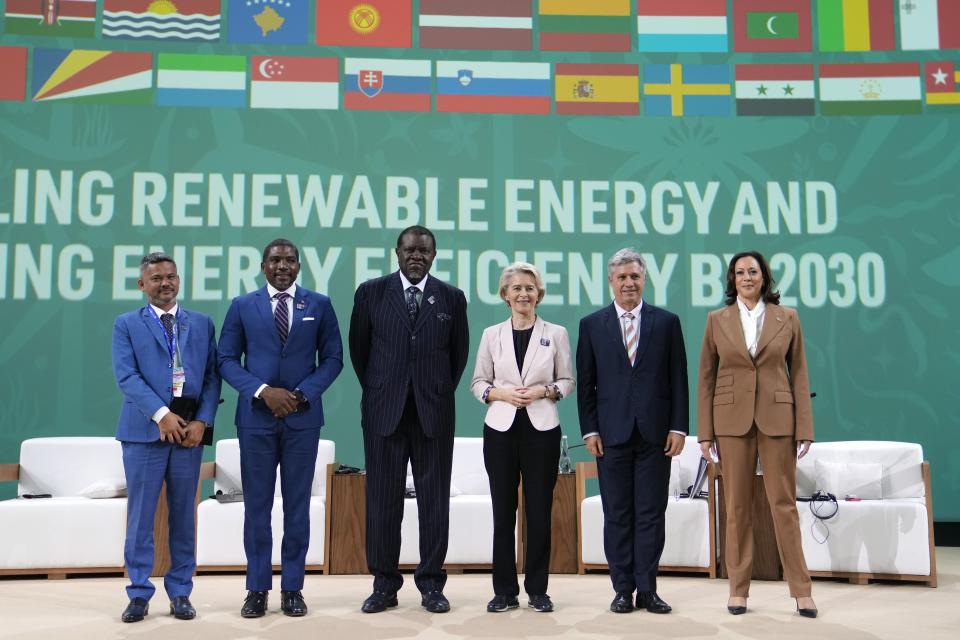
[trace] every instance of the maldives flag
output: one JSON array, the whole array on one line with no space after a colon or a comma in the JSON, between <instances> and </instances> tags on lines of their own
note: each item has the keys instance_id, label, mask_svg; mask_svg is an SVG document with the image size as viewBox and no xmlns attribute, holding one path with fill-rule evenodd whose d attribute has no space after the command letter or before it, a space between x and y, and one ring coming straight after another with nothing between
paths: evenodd
<instances>
[{"instance_id":1,"label":"maldives flag","mask_svg":"<svg viewBox=\"0 0 960 640\"><path fill-rule=\"evenodd\" d=\"M318 0L316 7L316 44L321 45L406 48L411 48L412 15L411 0Z\"/></svg>"},{"instance_id":2,"label":"maldives flag","mask_svg":"<svg viewBox=\"0 0 960 640\"><path fill-rule=\"evenodd\" d=\"M23 101L25 96L27 56L27 49L23 47L0 47L0 100L9 101Z\"/></svg>"},{"instance_id":3,"label":"maldives flag","mask_svg":"<svg viewBox=\"0 0 960 640\"><path fill-rule=\"evenodd\" d=\"M740 52L798 52L811 50L811 9L809 0L734 0L733 5L734 39L734 50Z\"/></svg>"},{"instance_id":4,"label":"maldives flag","mask_svg":"<svg viewBox=\"0 0 960 640\"><path fill-rule=\"evenodd\" d=\"M320 58L277 56L252 56L251 61L251 81L250 104L251 108L310 109L337 109L339 102L339 60L335 58Z\"/></svg>"},{"instance_id":5,"label":"maldives flag","mask_svg":"<svg viewBox=\"0 0 960 640\"><path fill-rule=\"evenodd\" d=\"M960 0L912 0L899 3L901 50L921 50L954 49L960 48Z\"/></svg>"}]
</instances>

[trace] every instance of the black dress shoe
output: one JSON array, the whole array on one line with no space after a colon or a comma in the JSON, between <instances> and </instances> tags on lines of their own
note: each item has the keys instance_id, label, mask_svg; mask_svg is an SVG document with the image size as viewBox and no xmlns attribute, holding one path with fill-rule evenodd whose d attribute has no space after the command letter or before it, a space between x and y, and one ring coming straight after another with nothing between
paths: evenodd
<instances>
[{"instance_id":1,"label":"black dress shoe","mask_svg":"<svg viewBox=\"0 0 960 640\"><path fill-rule=\"evenodd\" d=\"M434 613L445 613L450 611L450 604L448 600L440 590L434 590L426 593L422 595L421 605L429 612Z\"/></svg>"},{"instance_id":2,"label":"black dress shoe","mask_svg":"<svg viewBox=\"0 0 960 640\"><path fill-rule=\"evenodd\" d=\"M812 618L816 618L818 615L818 608L800 608L797 601L797 612L803 617Z\"/></svg>"},{"instance_id":3,"label":"black dress shoe","mask_svg":"<svg viewBox=\"0 0 960 640\"><path fill-rule=\"evenodd\" d=\"M302 595L301 591L281 591L281 609L284 614L291 617L300 617L306 615L308 610Z\"/></svg>"},{"instance_id":4,"label":"black dress shoe","mask_svg":"<svg viewBox=\"0 0 960 640\"><path fill-rule=\"evenodd\" d=\"M744 605L728 605L727 608L729 613L733 615L741 615L747 613L747 607Z\"/></svg>"},{"instance_id":5,"label":"black dress shoe","mask_svg":"<svg viewBox=\"0 0 960 640\"><path fill-rule=\"evenodd\" d=\"M241 617L246 618L258 618L264 616L267 610L268 599L269 591L248 591L248 592L241 610Z\"/></svg>"},{"instance_id":6,"label":"black dress shoe","mask_svg":"<svg viewBox=\"0 0 960 640\"><path fill-rule=\"evenodd\" d=\"M653 591L647 592L639 592L637 595L637 608L643 608L652 613L665 614L672 612L672 607L664 601Z\"/></svg>"},{"instance_id":7,"label":"black dress shoe","mask_svg":"<svg viewBox=\"0 0 960 640\"><path fill-rule=\"evenodd\" d=\"M551 612L555 609L550 598L547 594L538 594L536 595L529 595L528 606L538 612Z\"/></svg>"},{"instance_id":8,"label":"black dress shoe","mask_svg":"<svg viewBox=\"0 0 960 640\"><path fill-rule=\"evenodd\" d=\"M196 616L196 611L187 596L176 596L170 603L170 614L174 616L176 619L185 620L193 620Z\"/></svg>"},{"instance_id":9,"label":"black dress shoe","mask_svg":"<svg viewBox=\"0 0 960 640\"><path fill-rule=\"evenodd\" d=\"M389 608L393 608L398 606L398 602L396 593L389 593L381 591L374 591L363 603L360 610L365 613L377 613L382 612Z\"/></svg>"},{"instance_id":10,"label":"black dress shoe","mask_svg":"<svg viewBox=\"0 0 960 640\"><path fill-rule=\"evenodd\" d=\"M495 595L493 599L490 600L487 606L487 612L497 613L506 611L510 609L515 609L519 607L519 602L516 596L511 596Z\"/></svg>"},{"instance_id":11,"label":"black dress shoe","mask_svg":"<svg viewBox=\"0 0 960 640\"><path fill-rule=\"evenodd\" d=\"M610 605L610 610L615 613L631 613L634 609L632 593L624 592L618 592Z\"/></svg>"},{"instance_id":12,"label":"black dress shoe","mask_svg":"<svg viewBox=\"0 0 960 640\"><path fill-rule=\"evenodd\" d=\"M136 597L130 600L121 617L122 622L126 623L130 623L142 621L147 614L148 616L149 605L146 599L140 597Z\"/></svg>"}]
</instances>

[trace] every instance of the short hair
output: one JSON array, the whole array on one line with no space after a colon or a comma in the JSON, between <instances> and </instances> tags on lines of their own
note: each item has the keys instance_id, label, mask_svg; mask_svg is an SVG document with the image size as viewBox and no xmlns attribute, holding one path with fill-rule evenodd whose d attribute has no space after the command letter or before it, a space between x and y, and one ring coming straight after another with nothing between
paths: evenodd
<instances>
[{"instance_id":1,"label":"short hair","mask_svg":"<svg viewBox=\"0 0 960 640\"><path fill-rule=\"evenodd\" d=\"M406 235L413 234L418 235L416 236L426 235L430 237L436 250L437 245L435 237L432 231L425 227L420 225L414 225L406 228L401 231L397 238L396 247L398 250L401 246L402 240Z\"/></svg>"},{"instance_id":2,"label":"short hair","mask_svg":"<svg viewBox=\"0 0 960 640\"><path fill-rule=\"evenodd\" d=\"M612 275L614 269L621 266L634 262L639 263L641 274L645 275L646 269L646 264L641 254L632 248L623 248L615 253L609 260L607 264L608 278Z\"/></svg>"},{"instance_id":3,"label":"short hair","mask_svg":"<svg viewBox=\"0 0 960 640\"><path fill-rule=\"evenodd\" d=\"M541 275L536 267L530 263L517 261L508 266L502 271L499 282L499 294L502 299L505 299L505 294L511 277L522 273L533 277L538 293L537 303L541 302L545 295L545 287Z\"/></svg>"},{"instance_id":4,"label":"short hair","mask_svg":"<svg viewBox=\"0 0 960 640\"><path fill-rule=\"evenodd\" d=\"M263 251L262 257L262 261L266 262L270 250L275 247L289 247L293 249L298 263L299 261L299 251L296 245L291 241L284 238L277 238L267 244Z\"/></svg>"},{"instance_id":5,"label":"short hair","mask_svg":"<svg viewBox=\"0 0 960 640\"><path fill-rule=\"evenodd\" d=\"M165 262L173 263L176 268L176 263L168 254L161 252L152 252L143 257L140 262L140 269L141 275L149 266Z\"/></svg>"},{"instance_id":6,"label":"short hair","mask_svg":"<svg viewBox=\"0 0 960 640\"><path fill-rule=\"evenodd\" d=\"M735 303L737 298L735 268L736 262L745 257L752 257L758 262L763 279L763 284L761 288L761 299L767 304L779 304L780 294L774 287L776 283L771 274L770 269L763 255L756 251L746 251L735 254L730 261L726 276L725 305L731 305Z\"/></svg>"}]
</instances>

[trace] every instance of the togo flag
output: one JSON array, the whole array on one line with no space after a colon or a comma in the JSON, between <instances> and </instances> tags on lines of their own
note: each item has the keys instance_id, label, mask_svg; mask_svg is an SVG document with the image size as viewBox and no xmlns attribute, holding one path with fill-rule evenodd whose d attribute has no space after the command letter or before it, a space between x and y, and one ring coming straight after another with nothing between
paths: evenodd
<instances>
[{"instance_id":1,"label":"togo flag","mask_svg":"<svg viewBox=\"0 0 960 640\"><path fill-rule=\"evenodd\" d=\"M960 2L956 0L911 0L899 3L901 46L902 50L960 49Z\"/></svg>"},{"instance_id":2,"label":"togo flag","mask_svg":"<svg viewBox=\"0 0 960 640\"><path fill-rule=\"evenodd\" d=\"M918 63L875 63L871 64L824 64L819 67L821 110L822 115L886 115L919 114L921 110L921 93L920 70Z\"/></svg>"},{"instance_id":3,"label":"togo flag","mask_svg":"<svg viewBox=\"0 0 960 640\"><path fill-rule=\"evenodd\" d=\"M158 58L157 103L161 106L236 107L246 107L246 60L245 56L225 55L208 55L159 53Z\"/></svg>"},{"instance_id":4,"label":"togo flag","mask_svg":"<svg viewBox=\"0 0 960 640\"><path fill-rule=\"evenodd\" d=\"M960 73L956 69L956 65L952 62L942 61L938 62L925 62L926 100L928 106L949 108L955 110L960 110Z\"/></svg>"}]
</instances>

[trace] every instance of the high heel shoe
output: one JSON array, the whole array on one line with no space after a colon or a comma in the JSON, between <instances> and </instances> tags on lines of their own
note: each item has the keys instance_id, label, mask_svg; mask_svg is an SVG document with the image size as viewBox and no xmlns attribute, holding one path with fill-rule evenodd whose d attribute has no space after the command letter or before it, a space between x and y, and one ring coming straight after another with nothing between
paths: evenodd
<instances>
[{"instance_id":1,"label":"high heel shoe","mask_svg":"<svg viewBox=\"0 0 960 640\"><path fill-rule=\"evenodd\" d=\"M799 607L799 601L800 600L796 599L797 607L797 611L802 617L813 618L817 618L818 614L818 608L803 608Z\"/></svg>"},{"instance_id":2,"label":"high heel shoe","mask_svg":"<svg viewBox=\"0 0 960 640\"><path fill-rule=\"evenodd\" d=\"M743 605L731 605L728 600L727 608L729 613L733 615L741 615L747 613L747 607L745 601Z\"/></svg>"}]
</instances>

